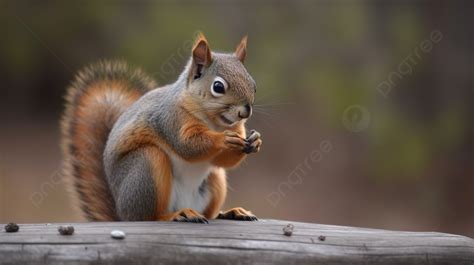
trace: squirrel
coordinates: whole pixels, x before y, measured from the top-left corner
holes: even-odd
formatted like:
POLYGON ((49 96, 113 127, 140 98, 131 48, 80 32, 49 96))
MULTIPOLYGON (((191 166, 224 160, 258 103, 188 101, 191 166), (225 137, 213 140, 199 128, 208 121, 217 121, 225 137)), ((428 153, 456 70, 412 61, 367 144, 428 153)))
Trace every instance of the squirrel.
POLYGON ((188 63, 174 83, 159 87, 155 81, 140 69, 133 69, 121 61, 101 61, 87 67, 78 73, 67 90, 65 109, 61 122, 63 158, 63 171, 74 198, 86 219, 93 221, 173 221, 207 223, 209 219, 228 219, 250 221, 258 220, 253 213, 240 207, 233 208, 225 212, 220 211, 227 194, 226 169, 236 167, 248 154, 259 152, 262 143, 261 134, 254 130, 246 134, 245 123, 251 115, 256 91, 256 83, 243 64, 247 53, 247 35, 242 39, 233 53, 212 52, 204 35, 200 33, 195 40, 188 63))

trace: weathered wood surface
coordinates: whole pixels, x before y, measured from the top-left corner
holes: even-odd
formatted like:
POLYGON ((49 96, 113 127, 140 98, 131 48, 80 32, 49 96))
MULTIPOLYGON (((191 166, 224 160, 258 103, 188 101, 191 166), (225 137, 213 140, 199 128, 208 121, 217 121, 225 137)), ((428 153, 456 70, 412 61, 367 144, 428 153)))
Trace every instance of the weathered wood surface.
POLYGON ((379 264, 384 265, 401 264, 405 265, 416 264, 436 265, 435 264, 474 265, 474 239, 450 234, 427 232, 403 232, 292 222, 295 228, 292 237, 283 235, 282 229, 289 221, 263 220, 256 222, 223 221, 217 220, 206 224, 163 222, 76 223, 74 236, 59 236, 57 229, 60 224, 34 224, 20 225, 20 231, 16 233, 0 232, 0 264, 161 264, 165 263, 180 264, 313 264, 337 265, 379 264), (126 238, 122 240, 111 239, 110 232, 116 228, 126 233, 126 238), (319 236, 325 236, 325 241, 320 240, 319 236))

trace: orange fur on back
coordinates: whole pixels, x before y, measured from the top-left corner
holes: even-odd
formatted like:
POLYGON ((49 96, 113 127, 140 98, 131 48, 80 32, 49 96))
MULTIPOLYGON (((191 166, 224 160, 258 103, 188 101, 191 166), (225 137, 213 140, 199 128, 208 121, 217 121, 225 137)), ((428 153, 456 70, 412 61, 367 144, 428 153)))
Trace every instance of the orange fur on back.
POLYGON ((103 166, 103 152, 110 132, 118 117, 132 104, 148 91, 156 87, 156 83, 140 70, 130 70, 125 63, 117 62, 100 62, 79 72, 72 84, 68 89, 66 99, 66 108, 62 118, 61 126, 62 134, 62 147, 64 155, 63 168, 63 173, 72 191, 73 197, 87 219, 93 221, 111 221, 118 220, 115 210, 115 204, 107 183, 103 166))

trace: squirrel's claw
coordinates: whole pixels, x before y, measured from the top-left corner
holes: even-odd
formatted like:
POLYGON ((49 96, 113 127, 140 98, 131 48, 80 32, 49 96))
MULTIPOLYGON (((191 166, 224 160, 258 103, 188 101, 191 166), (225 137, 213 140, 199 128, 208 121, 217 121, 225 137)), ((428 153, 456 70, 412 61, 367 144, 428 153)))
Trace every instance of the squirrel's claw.
POLYGON ((259 139, 254 142, 253 143, 246 146, 243 151, 244 152, 248 154, 252 153, 256 153, 259 152, 262 141, 259 139))

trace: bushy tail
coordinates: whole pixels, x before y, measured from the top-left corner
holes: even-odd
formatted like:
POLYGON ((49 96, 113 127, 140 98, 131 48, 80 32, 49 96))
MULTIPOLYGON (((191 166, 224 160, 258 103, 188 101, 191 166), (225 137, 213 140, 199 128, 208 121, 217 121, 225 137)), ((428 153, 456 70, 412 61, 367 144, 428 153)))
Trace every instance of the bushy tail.
POLYGON ((105 176, 103 165, 103 154, 109 133, 119 116, 134 102, 151 89, 156 88, 156 84, 154 80, 146 75, 139 69, 131 70, 124 62, 111 62, 103 61, 86 68, 78 73, 74 81, 67 91, 65 112, 61 120, 62 138, 62 146, 64 159, 63 164, 63 171, 76 203, 78 203, 85 217, 91 221, 111 221, 118 220, 115 209, 115 204, 105 176))

